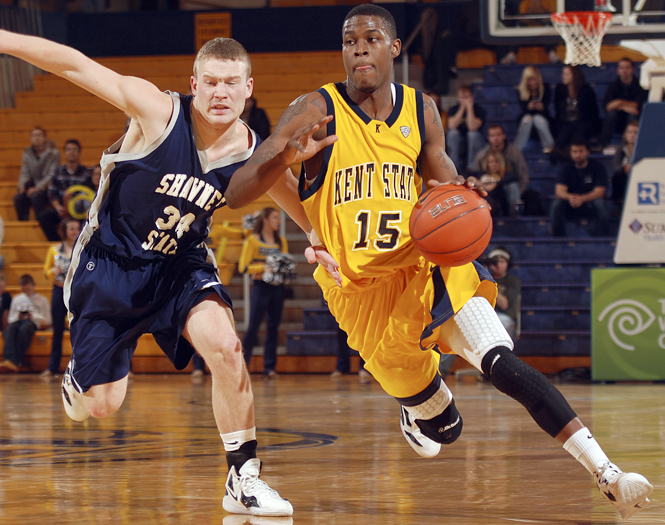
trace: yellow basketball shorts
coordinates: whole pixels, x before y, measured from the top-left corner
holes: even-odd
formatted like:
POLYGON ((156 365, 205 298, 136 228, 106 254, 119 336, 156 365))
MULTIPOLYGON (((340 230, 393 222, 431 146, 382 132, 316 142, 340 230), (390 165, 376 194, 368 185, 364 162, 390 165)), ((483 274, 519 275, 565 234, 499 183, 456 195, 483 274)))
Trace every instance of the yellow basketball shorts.
POLYGON ((493 306, 496 299, 496 285, 487 271, 476 262, 453 268, 439 268, 422 259, 419 265, 397 269, 389 276, 357 282, 345 282, 343 287, 338 287, 323 268, 317 268, 315 275, 330 309, 342 329, 347 333, 349 346, 359 352, 366 363, 365 367, 391 396, 401 398, 410 397, 420 393, 431 383, 438 370, 439 356, 435 348, 444 353, 454 353, 445 341, 439 341, 441 325, 457 313, 468 300, 477 295, 484 296, 493 306))

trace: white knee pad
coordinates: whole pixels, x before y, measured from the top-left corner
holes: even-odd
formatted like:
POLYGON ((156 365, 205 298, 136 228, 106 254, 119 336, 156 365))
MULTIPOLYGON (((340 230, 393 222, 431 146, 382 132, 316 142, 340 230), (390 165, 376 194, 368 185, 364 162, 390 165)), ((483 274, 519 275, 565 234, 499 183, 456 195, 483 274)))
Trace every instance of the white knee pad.
POLYGON ((479 370, 482 371, 481 363, 485 353, 498 346, 508 347, 511 351, 514 347, 513 342, 494 310, 486 299, 482 297, 472 297, 453 318, 455 325, 453 329, 461 337, 455 337, 456 346, 461 344, 462 348, 451 348, 457 353, 463 357, 479 370))
POLYGON ((414 406, 403 406, 403 407, 413 419, 429 420, 443 413, 445 409, 449 406, 453 398, 452 394, 445 383, 441 381, 438 389, 434 395, 421 404, 414 406))

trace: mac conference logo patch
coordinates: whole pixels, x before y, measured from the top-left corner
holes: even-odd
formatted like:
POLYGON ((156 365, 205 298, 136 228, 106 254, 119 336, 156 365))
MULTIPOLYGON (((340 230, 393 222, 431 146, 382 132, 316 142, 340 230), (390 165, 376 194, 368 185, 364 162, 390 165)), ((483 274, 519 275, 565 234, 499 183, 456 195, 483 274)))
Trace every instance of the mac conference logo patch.
POLYGON ((411 129, 407 126, 401 126, 400 129, 401 132, 404 137, 405 138, 406 138, 410 135, 411 129))

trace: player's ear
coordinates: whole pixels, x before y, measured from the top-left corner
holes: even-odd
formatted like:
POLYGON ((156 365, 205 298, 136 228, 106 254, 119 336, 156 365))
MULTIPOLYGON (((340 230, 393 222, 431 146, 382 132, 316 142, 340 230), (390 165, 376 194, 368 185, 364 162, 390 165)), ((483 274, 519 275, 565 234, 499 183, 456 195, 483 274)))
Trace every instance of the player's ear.
POLYGON ((400 55, 401 51, 402 44, 400 39, 396 39, 392 42, 391 47, 391 57, 394 59, 398 57, 400 55))
POLYGON ((244 98, 249 98, 252 96, 253 92, 253 78, 251 77, 250 76, 247 80, 247 86, 246 97, 244 98))
POLYGON ((196 96, 197 82, 196 78, 193 76, 191 76, 190 79, 190 88, 192 95, 196 96))

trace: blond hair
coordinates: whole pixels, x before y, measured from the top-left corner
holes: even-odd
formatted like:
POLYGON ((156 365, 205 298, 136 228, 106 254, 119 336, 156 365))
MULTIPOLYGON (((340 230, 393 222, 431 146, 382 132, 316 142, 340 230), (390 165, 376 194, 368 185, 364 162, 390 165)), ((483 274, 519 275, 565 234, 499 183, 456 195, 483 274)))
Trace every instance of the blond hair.
POLYGON ((542 101, 544 90, 544 86, 541 73, 535 66, 528 66, 524 68, 518 88, 519 96, 522 101, 528 101, 531 97, 531 93, 527 85, 530 78, 536 78, 538 82, 538 101, 542 101))
POLYGON ((211 40, 205 43, 198 52, 193 65, 193 74, 197 78, 197 67, 200 62, 210 59, 227 60, 235 61, 240 60, 246 64, 247 79, 251 76, 251 61, 249 55, 243 46, 235 40, 230 38, 223 38, 219 37, 211 40))
POLYGON ((499 174, 502 179, 505 174, 506 170, 506 165, 504 157, 501 153, 490 150, 485 156, 482 161, 481 165, 483 172, 488 174, 492 174, 489 170, 488 166, 490 157, 494 157, 497 161, 499 165, 499 174))

